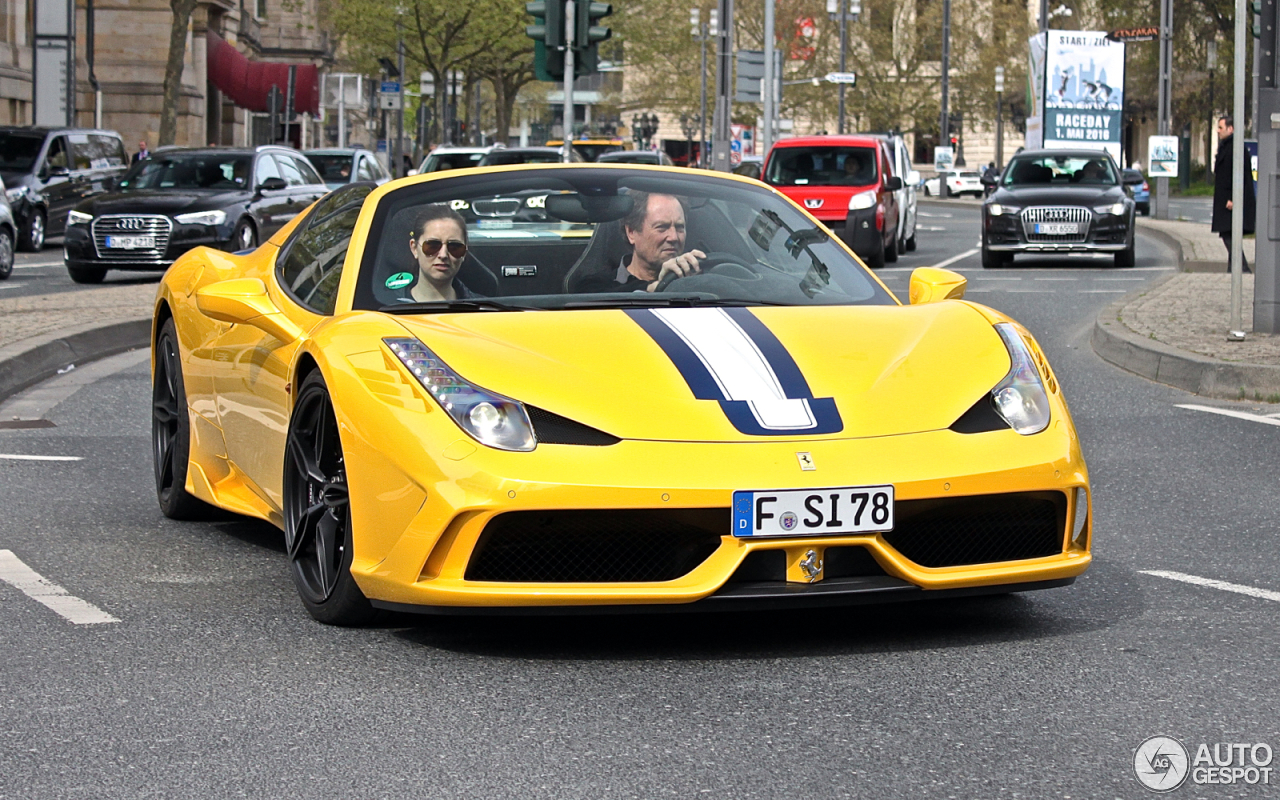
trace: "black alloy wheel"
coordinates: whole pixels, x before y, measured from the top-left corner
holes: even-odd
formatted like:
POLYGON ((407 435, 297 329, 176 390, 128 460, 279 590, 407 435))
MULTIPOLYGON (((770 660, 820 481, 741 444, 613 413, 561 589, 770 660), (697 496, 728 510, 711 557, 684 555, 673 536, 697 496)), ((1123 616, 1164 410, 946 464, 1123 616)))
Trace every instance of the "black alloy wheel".
POLYGON ((350 573, 352 558, 352 528, 345 462, 332 402, 321 374, 316 370, 302 383, 290 421, 284 463, 284 515, 286 547, 295 584, 305 607, 316 620, 332 625, 353 626, 367 623, 375 613, 350 573))
POLYGON ((21 233, 19 245, 23 251, 32 252, 39 252, 43 247, 45 239, 46 221, 45 212, 38 208, 32 211, 31 215, 21 233))
POLYGON ((8 279, 12 273, 15 260, 14 244, 12 232, 8 228, 0 227, 0 280, 8 279))
POLYGON ((158 502, 163 514, 172 519, 189 520, 210 518, 214 511, 212 507, 190 494, 185 490, 190 448, 190 422, 187 411, 184 385, 174 320, 168 319, 162 327, 153 352, 154 367, 152 409, 152 449, 158 502))

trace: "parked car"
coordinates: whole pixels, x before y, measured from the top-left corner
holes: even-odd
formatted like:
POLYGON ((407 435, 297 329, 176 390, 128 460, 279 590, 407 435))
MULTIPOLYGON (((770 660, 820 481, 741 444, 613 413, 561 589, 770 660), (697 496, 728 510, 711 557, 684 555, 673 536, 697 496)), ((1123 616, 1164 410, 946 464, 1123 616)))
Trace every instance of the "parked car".
POLYGON ((1135 203, 1137 213, 1148 216, 1150 215, 1150 193, 1149 184, 1141 171, 1134 169, 1124 169, 1122 173, 1122 182, 1135 203))
POLYGON ((437 147, 425 156, 419 167, 413 174, 422 174, 464 168, 476 167, 483 158, 495 149, 501 149, 503 145, 496 145, 481 147, 465 147, 442 145, 437 147))
POLYGON ((303 151, 305 155, 330 189, 336 189, 349 183, 362 182, 372 182, 379 185, 390 180, 390 176, 377 159, 374 153, 364 148, 332 148, 303 151))
POLYGON ((871 268, 878 268, 898 258, 898 200, 896 194, 903 186, 902 178, 893 174, 891 155, 887 145, 880 137, 867 135, 797 137, 778 141, 770 151, 763 166, 763 180, 805 208, 834 232, 871 268))
POLYGON ((924 181, 924 192, 926 196, 940 196, 940 180, 946 175, 948 196, 962 197, 966 194, 971 194, 976 198, 984 197, 984 189, 982 185, 980 173, 975 171, 945 170, 924 181))
POLYGON ((5 187, 2 179, 0 179, 0 280, 5 280, 12 274, 15 258, 15 246, 17 235, 17 229, 12 214, 12 210, 5 196, 5 187))
POLYGON ((732 171, 736 174, 755 179, 760 179, 763 162, 763 156, 757 155, 743 155, 740 163, 732 171))
MULTIPOLYGON (((582 156, 585 161, 594 162, 598 160, 600 156, 606 153, 619 151, 627 148, 626 140, 614 137, 587 137, 572 140, 572 146, 582 156)), ((550 140, 544 143, 548 146, 558 148, 563 145, 563 139, 558 140, 550 140)))
POLYGON ((1134 266, 1134 224, 1135 204, 1122 187, 1119 168, 1107 152, 1096 150, 1027 150, 1014 157, 1003 172, 999 188, 982 206, 981 256, 984 269, 1010 265, 1016 253, 1046 253, 1091 252, 1113 253, 1116 267, 1134 266))
POLYGON ((917 188, 921 182, 921 174, 913 169, 910 151, 903 137, 895 133, 870 133, 882 138, 889 147, 894 174, 902 178, 903 186, 897 193, 899 212, 898 229, 899 233, 898 252, 910 252, 916 250, 917 208, 917 188))
POLYGON ((134 165, 119 181, 119 191, 85 200, 70 212, 64 246, 64 259, 72 280, 79 283, 100 283, 109 269, 163 271, 182 253, 201 245, 231 252, 253 249, 330 190, 302 153, 282 146, 262 146, 255 149, 208 148, 175 150, 156 154, 134 165))
POLYGON ((632 150, 619 150, 601 154, 596 160, 597 163, 618 163, 643 164, 665 166, 675 166, 672 160, 664 151, 632 150))
MULTIPOLYGON (((497 148, 484 156, 475 166, 494 166, 547 163, 560 163, 563 157, 562 151, 558 149, 549 147, 497 148)), ((583 162, 582 157, 574 150, 571 155, 572 162, 583 162)))
POLYGON ((105 193, 114 188, 114 182, 128 168, 128 160, 121 137, 116 132, 96 129, 46 128, 3 126, 0 130, 0 177, 7 187, 6 192, 18 230, 17 246, 22 250, 39 251, 48 237, 63 234, 70 209, 86 198, 105 193))

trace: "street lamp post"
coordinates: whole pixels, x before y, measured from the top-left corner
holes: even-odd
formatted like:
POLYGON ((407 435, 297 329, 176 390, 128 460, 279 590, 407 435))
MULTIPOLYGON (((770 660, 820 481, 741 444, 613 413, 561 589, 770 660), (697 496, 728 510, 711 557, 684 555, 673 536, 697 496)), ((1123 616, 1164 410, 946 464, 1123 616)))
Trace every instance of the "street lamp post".
MULTIPOLYGON (((951 0, 943 0, 941 59, 941 105, 940 138, 941 146, 950 147, 949 122, 949 71, 950 49, 950 24, 951 0)), ((948 187, 944 176, 939 175, 939 197, 948 198, 948 187)), ((953 152, 952 157, 954 162, 955 155, 953 152)))
POLYGON ((701 54, 701 72, 700 121, 699 166, 706 168, 706 142, 707 98, 707 43, 718 35, 718 9, 711 9, 709 13, 709 23, 702 23, 700 19, 700 8, 691 8, 690 13, 691 33, 694 40, 700 42, 701 54))
POLYGON ((698 130, 702 118, 698 114, 690 115, 683 113, 680 116, 681 127, 682 131, 686 138, 687 148, 686 166, 693 167, 694 163, 692 141, 694 135, 698 130))
POLYGON ((1002 96, 1004 89, 1005 70, 1003 66, 997 66, 995 70, 996 110, 996 134, 995 157, 996 166, 999 171, 1003 168, 1003 127, 1002 96))

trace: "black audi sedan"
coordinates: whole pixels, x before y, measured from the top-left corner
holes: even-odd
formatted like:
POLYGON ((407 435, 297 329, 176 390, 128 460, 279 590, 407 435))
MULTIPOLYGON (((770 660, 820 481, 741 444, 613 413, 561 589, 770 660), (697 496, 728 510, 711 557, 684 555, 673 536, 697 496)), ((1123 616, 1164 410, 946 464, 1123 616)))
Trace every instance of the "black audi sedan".
POLYGON ((1023 150, 1007 164, 995 192, 983 203, 981 252, 983 268, 1008 267, 1016 253, 1038 253, 1098 252, 1114 254, 1116 267, 1134 266, 1134 200, 1124 191, 1120 171, 1107 151, 1083 150, 1023 150))
POLYGON ((118 191, 89 199, 76 206, 69 214, 64 243, 64 259, 71 278, 78 283, 100 283, 109 269, 163 271, 181 254, 201 244, 231 252, 255 248, 329 190, 303 153, 286 147, 263 146, 253 149, 203 148, 197 149, 169 148, 133 165, 118 183, 118 191))

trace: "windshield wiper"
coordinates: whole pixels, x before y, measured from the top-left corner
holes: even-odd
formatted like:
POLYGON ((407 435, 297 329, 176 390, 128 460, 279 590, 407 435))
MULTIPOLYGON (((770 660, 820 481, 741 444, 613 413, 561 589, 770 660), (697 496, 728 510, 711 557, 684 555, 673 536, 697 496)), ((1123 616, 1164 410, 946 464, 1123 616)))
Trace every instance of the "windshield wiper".
POLYGON ((473 298, 464 300, 419 302, 411 303, 398 303, 381 306, 378 311, 395 314, 419 314, 490 311, 534 311, 538 308, 503 303, 492 299, 473 298))

